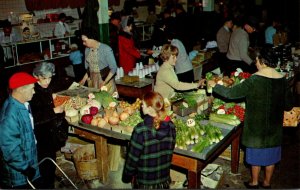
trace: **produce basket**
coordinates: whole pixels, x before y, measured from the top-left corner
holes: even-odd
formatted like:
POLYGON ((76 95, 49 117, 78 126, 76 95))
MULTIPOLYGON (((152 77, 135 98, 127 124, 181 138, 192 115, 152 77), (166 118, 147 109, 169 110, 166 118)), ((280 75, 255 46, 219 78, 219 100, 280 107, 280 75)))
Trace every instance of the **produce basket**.
POLYGON ((83 180, 90 180, 97 179, 99 176, 97 164, 97 159, 95 159, 95 152, 93 143, 92 144, 86 145, 79 148, 75 151, 73 157, 78 176, 83 180))

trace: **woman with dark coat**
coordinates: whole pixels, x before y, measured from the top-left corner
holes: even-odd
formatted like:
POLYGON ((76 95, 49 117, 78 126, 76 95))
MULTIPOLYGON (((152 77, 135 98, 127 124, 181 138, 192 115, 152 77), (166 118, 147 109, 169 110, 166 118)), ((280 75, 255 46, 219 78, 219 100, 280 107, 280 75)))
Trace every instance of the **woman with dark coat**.
MULTIPOLYGON (((30 103, 32 113, 34 121, 34 130, 37 142, 38 161, 40 161, 46 157, 51 157, 55 162, 56 158, 56 153, 60 148, 52 141, 51 136, 51 128, 56 125, 55 120, 58 115, 62 117, 64 116, 63 111, 64 111, 62 106, 54 107, 52 90, 49 86, 53 75, 55 74, 55 68, 54 64, 46 62, 42 62, 35 67, 33 71, 33 76, 39 80, 35 85, 35 93, 30 103)), ((40 172, 45 184, 44 188, 50 189, 54 189, 55 175, 55 170, 56 168, 54 164, 47 160, 40 165, 40 172)))
POLYGON ((244 183, 247 188, 259 188, 258 181, 261 167, 264 167, 265 173, 262 185, 263 188, 271 188, 271 179, 275 166, 281 159, 282 130, 283 124, 283 118, 284 110, 292 110, 292 95, 290 89, 288 89, 287 82, 284 76, 276 71, 277 60, 274 52, 270 49, 263 49, 256 58, 256 67, 259 70, 243 82, 230 88, 217 84, 213 81, 208 81, 208 85, 214 87, 212 91, 228 99, 236 99, 245 98, 246 104, 246 108, 243 132, 242 135, 242 143, 246 148, 245 152, 246 156, 246 161, 251 167, 251 180, 244 183))

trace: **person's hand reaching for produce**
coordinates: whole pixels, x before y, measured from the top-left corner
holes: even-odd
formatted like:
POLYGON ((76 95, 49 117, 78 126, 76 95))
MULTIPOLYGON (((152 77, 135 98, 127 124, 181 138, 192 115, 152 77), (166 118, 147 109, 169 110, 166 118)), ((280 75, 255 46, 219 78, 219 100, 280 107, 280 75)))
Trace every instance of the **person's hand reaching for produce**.
POLYGON ((198 88, 203 88, 206 84, 205 85, 206 79, 202 79, 200 80, 199 80, 198 84, 198 88))
POLYGON ((208 80, 207 83, 208 86, 213 87, 217 84, 216 83, 214 80, 208 80))

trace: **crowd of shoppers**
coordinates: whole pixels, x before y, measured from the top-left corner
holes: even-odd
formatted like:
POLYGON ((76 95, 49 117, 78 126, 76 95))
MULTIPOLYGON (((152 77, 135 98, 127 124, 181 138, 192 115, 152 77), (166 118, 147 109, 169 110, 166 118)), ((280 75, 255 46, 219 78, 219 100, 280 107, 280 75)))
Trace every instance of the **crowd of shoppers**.
MULTIPOLYGON (((221 68, 225 75, 229 75, 238 68, 254 74, 242 83, 231 88, 227 88, 210 81, 209 85, 213 86, 214 92, 228 99, 245 98, 247 103, 242 142, 246 149, 246 162, 251 165, 251 180, 244 185, 248 188, 258 188, 258 179, 261 168, 265 166, 265 173, 262 185, 265 189, 271 187, 271 179, 275 166, 281 159, 281 144, 283 111, 291 109, 291 95, 287 88, 285 77, 278 73, 274 68, 277 63, 271 50, 263 49, 254 61, 249 55, 250 42, 249 35, 258 29, 258 21, 252 17, 242 20, 225 17, 224 24, 216 34, 221 68)), ((191 40, 186 32, 189 18, 182 6, 177 4, 173 8, 176 18, 172 17, 171 9, 165 9, 163 18, 159 20, 153 43, 162 47, 160 57, 163 62, 157 74, 154 90, 144 96, 142 105, 144 121, 136 126, 132 135, 122 178, 124 182, 132 182, 133 188, 169 188, 170 182, 170 166, 176 138, 175 127, 164 109, 164 98, 170 98, 174 96, 175 90, 184 90, 197 89, 201 83, 194 83, 193 67, 187 53, 186 49, 191 47, 191 40), (148 142, 152 146, 147 146, 144 142, 148 142), (149 167, 156 169, 150 171, 149 167)), ((1 188, 29 188, 26 180, 27 176, 37 187, 54 189, 55 171, 55 166, 47 163, 37 166, 37 162, 46 157, 56 160, 56 149, 49 141, 49 129, 54 125, 52 121, 58 115, 63 113, 62 107, 53 107, 53 92, 49 86, 55 70, 53 64, 44 62, 37 65, 33 71, 33 77, 25 73, 16 73, 9 79, 9 87, 12 91, 2 107, 0 118, 0 146, 1 160, 0 184, 1 188), (42 106, 44 111, 39 111, 42 106)), ((125 74, 129 73, 134 67, 141 55, 134 40, 134 18, 127 15, 123 16, 113 14, 111 18, 110 33, 116 38, 111 38, 110 46, 100 42, 96 32, 90 28, 82 28, 81 39, 85 47, 85 58, 74 44, 70 58, 75 66, 84 63, 88 71, 83 78, 79 72, 84 68, 74 69, 76 78, 82 85, 91 79, 91 87, 98 88, 106 86, 112 95, 116 90, 114 76, 117 70, 117 58, 119 66, 123 67, 125 74)), ((65 14, 60 14, 60 19, 54 31, 55 37, 62 37, 69 34, 69 30, 65 22, 65 14)), ((272 25, 265 30, 265 45, 273 46, 278 23, 274 21, 272 25)), ((132 13, 136 12, 134 8, 127 8, 132 13)))

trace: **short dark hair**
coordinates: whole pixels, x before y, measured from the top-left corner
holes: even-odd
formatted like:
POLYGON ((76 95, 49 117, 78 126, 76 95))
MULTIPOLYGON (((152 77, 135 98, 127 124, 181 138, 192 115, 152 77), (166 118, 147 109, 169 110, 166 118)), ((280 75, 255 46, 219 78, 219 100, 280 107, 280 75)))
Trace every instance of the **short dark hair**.
POLYGON ((3 28, 7 28, 12 27, 11 22, 7 19, 3 21, 2 22, 1 24, 3 28))
POLYGON ((93 28, 89 27, 87 28, 83 28, 81 32, 81 35, 84 35, 90 39, 94 39, 95 40, 100 41, 100 38, 97 34, 99 33, 93 28))
POLYGON ((248 17, 248 18, 245 23, 246 24, 247 24, 254 28, 258 28, 259 24, 259 22, 257 18, 253 16, 252 16, 248 17))
POLYGON ((66 18, 66 14, 64 13, 60 13, 58 17, 59 20, 66 18))
POLYGON ((116 19, 116 20, 120 20, 121 22, 121 13, 119 12, 113 12, 110 17, 111 20, 116 19))
POLYGON ((256 52, 257 57, 263 62, 266 66, 274 68, 277 66, 277 56, 275 52, 272 48, 268 47, 265 47, 260 50, 261 51, 256 52))

